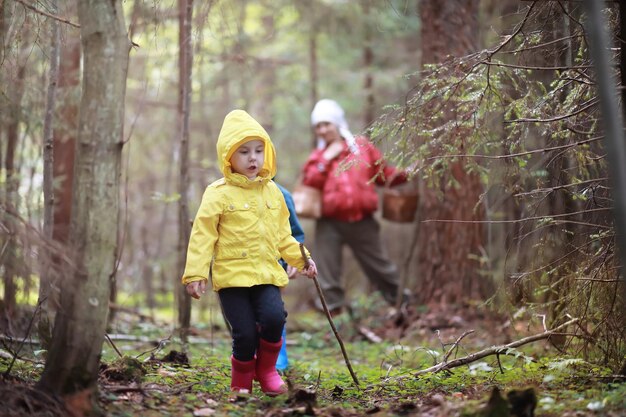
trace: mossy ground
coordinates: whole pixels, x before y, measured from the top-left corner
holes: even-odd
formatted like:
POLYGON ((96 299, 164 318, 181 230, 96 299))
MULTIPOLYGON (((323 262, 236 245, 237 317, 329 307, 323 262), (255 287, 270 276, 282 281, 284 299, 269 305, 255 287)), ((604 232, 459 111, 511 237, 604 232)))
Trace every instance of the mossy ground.
MULTIPOLYGON (((290 366, 285 375, 291 389, 289 395, 272 398, 262 395, 257 385, 250 397, 233 400, 230 390, 230 338, 222 323, 194 327, 194 339, 186 346, 181 345, 168 323, 139 322, 130 315, 118 314, 116 331, 161 342, 157 347, 151 342, 114 340, 115 348, 105 341, 98 404, 108 416, 190 416, 195 415, 240 416, 289 416, 313 414, 320 416, 483 416, 485 404, 494 386, 502 392, 531 387, 535 390, 537 402, 535 416, 626 415, 626 385, 623 379, 615 378, 609 369, 575 357, 565 357, 547 341, 535 342, 498 356, 492 356, 449 371, 415 377, 414 373, 441 361, 446 351, 454 347, 450 359, 461 357, 489 346, 502 344, 542 331, 526 320, 512 321, 474 307, 436 312, 423 307, 397 329, 398 319, 386 315, 386 308, 374 298, 356 306, 351 315, 345 314, 335 319, 359 383, 358 389, 348 371, 339 346, 325 317, 319 313, 307 310, 289 315, 288 347, 290 366), (142 361, 143 372, 124 373, 117 349, 122 355, 142 361), (383 338, 375 343, 363 336, 363 326, 383 338), (474 330, 455 347, 453 343, 467 330, 474 330)), ((34 361, 17 360, 11 368, 11 377, 27 384, 37 381, 41 372, 44 353, 34 347, 22 352, 21 357, 30 356, 34 361)), ((6 372, 11 359, 0 359, 0 372, 6 372)), ((12 384, 5 379, 4 389, 12 384)), ((127 361, 135 366, 137 361, 127 361)))

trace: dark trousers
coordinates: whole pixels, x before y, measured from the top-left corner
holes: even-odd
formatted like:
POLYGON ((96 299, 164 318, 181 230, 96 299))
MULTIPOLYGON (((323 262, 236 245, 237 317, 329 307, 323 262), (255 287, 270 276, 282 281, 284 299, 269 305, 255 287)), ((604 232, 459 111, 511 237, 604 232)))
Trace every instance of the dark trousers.
POLYGON ((218 291, 218 295, 226 318, 231 327, 232 333, 232 353, 236 360, 243 361, 253 360, 260 338, 272 343, 278 342, 281 338, 286 316, 284 305, 279 287, 272 285, 258 285, 251 287, 239 287, 225 288, 218 291))
POLYGON ((363 271, 371 283, 380 291, 387 302, 393 305, 397 296, 399 277, 397 268, 388 257, 385 249, 382 245, 379 224, 373 217, 368 217, 360 221, 354 222, 347 222, 324 218, 317 220, 315 231, 315 250, 314 257, 318 271, 318 279, 328 306, 331 310, 344 305, 345 301, 345 292, 341 282, 342 268, 342 248, 344 244, 349 246, 363 271))

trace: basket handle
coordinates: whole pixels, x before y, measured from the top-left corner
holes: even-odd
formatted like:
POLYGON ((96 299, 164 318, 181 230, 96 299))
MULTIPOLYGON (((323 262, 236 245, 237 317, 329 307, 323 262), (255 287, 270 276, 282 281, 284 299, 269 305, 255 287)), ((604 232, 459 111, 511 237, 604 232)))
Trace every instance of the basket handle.
MULTIPOLYGON (((397 169, 395 169, 394 173, 386 179, 384 187, 386 189, 391 189, 393 185, 391 185, 398 176, 402 174, 406 174, 408 178, 408 169, 403 170, 397 169)), ((416 176, 409 178, 403 183, 397 185, 412 184, 410 188, 416 189, 417 185, 415 180, 416 176)))

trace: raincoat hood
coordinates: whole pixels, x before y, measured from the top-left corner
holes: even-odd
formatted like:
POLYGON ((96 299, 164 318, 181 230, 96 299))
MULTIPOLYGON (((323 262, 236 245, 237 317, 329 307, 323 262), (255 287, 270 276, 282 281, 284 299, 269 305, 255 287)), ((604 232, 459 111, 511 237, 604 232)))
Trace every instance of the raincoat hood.
POLYGON ((251 116, 246 112, 242 110, 233 110, 225 117, 217 142, 217 152, 219 168, 227 180, 240 175, 232 172, 230 161, 231 156, 240 145, 250 140, 261 140, 265 143, 264 164, 257 176, 269 179, 273 178, 276 174, 276 154, 274 146, 266 130, 251 116))

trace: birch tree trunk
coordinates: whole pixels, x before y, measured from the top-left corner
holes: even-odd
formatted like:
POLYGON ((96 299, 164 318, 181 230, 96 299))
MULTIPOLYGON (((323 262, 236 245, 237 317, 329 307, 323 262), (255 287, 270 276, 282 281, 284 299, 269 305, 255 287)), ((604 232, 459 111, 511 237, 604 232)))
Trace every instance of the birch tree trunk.
POLYGON ((39 387, 54 393, 67 394, 82 391, 92 392, 96 389, 99 363, 107 319, 110 282, 114 277, 118 235, 120 166, 123 138, 124 103, 129 47, 121 0, 86 0, 78 3, 82 48, 84 52, 83 81, 74 177, 70 239, 75 268, 71 276, 66 277, 61 295, 61 306, 56 316, 53 338, 39 387))

